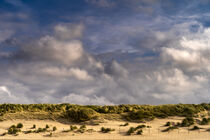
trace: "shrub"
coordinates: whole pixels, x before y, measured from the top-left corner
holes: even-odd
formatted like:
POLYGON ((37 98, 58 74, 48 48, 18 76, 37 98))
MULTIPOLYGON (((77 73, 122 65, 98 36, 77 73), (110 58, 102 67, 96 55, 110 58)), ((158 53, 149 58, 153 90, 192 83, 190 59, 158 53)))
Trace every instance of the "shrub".
POLYGON ((141 129, 137 131, 137 135, 142 135, 143 131, 142 129, 141 129))
POLYGON ((22 123, 18 123, 17 126, 17 128, 23 128, 23 124, 22 123))
POLYGON ((203 125, 208 125, 210 121, 210 118, 206 119, 208 118, 203 118, 200 124, 203 125))
POLYGON ((119 126, 128 126, 129 124, 130 123, 126 123, 121 125, 119 126))
POLYGON ((53 130, 54 131, 58 130, 57 129, 54 125, 53 130))
POLYGON ((86 129, 86 125, 82 125, 81 127, 80 125, 80 129, 86 129))
POLYGON ((200 128, 198 126, 194 126, 191 130, 199 130, 200 128))
POLYGON ((73 131, 77 129, 77 126, 70 125, 70 131, 73 131))
POLYGON ((178 128, 177 126, 169 126, 169 127, 163 130, 161 131, 163 132, 167 132, 175 129, 179 129, 178 128))
POLYGON ((35 123, 32 128, 33 129, 37 128, 36 127, 35 123))
POLYGON ((47 123, 45 128, 48 129, 49 127, 49 125, 47 123))
POLYGON ((141 129, 146 127, 146 125, 139 125, 134 129, 136 130, 141 129))
POLYGON ((4 133, 0 135, 1 136, 5 136, 7 133, 5 131, 4 133))
POLYGON ((92 119, 97 116, 97 114, 93 109, 87 108, 73 108, 66 111, 66 117, 76 122, 80 122, 85 121, 92 119))
POLYGON ((30 130, 26 131, 23 133, 28 134, 33 132, 30 130))
POLYGON ((171 122, 165 122, 167 123, 163 126, 171 126, 171 122))
POLYGON ((186 117, 186 118, 182 120, 181 126, 183 127, 187 127, 193 125, 194 123, 194 119, 191 117, 186 117))
POLYGON ((130 127, 130 129, 125 133, 128 135, 130 135, 135 132, 135 128, 134 127, 130 127))
POLYGON ((103 133, 107 133, 113 131, 115 131, 115 129, 107 128, 101 127, 101 132, 103 133))
POLYGON ((35 133, 46 132, 46 128, 38 128, 35 132, 35 133))
POLYGON ((10 128, 8 130, 8 134, 17 134, 17 133, 22 131, 14 125, 10 126, 10 128))

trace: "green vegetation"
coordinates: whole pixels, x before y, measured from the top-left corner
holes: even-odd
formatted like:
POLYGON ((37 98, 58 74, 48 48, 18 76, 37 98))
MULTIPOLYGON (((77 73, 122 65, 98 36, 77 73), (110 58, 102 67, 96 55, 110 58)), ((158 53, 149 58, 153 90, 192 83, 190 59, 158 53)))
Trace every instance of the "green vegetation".
POLYGON ((115 129, 107 128, 101 127, 101 132, 103 133, 107 133, 113 131, 115 131, 115 129))
POLYGON ((70 131, 73 131, 77 129, 77 126, 70 125, 70 131))
POLYGON ((28 130, 28 131, 23 132, 26 134, 28 134, 34 132, 32 130, 28 130))
POLYGON ((210 118, 203 118, 200 124, 203 125, 208 125, 210 121, 210 118))
POLYGON ((17 128, 23 128, 23 124, 22 123, 18 123, 17 126, 17 128))
POLYGON ((36 127, 35 123, 32 128, 33 129, 37 128, 36 127))
POLYGON ((49 125, 47 123, 45 128, 48 129, 49 127, 49 125))
POLYGON ((142 129, 146 127, 146 125, 138 125, 137 127, 134 128, 134 127, 130 127, 129 130, 126 133, 128 135, 134 134, 136 132, 137 135, 142 135, 143 131, 142 129), (136 132, 137 131, 137 132, 136 132))
POLYGON ((142 135, 143 131, 142 129, 137 131, 137 135, 142 135))
POLYGON ((163 126, 171 126, 171 122, 165 122, 167 123, 163 126))
POLYGON ((126 134, 129 135, 133 134, 135 132, 135 128, 134 127, 130 127, 126 134))
POLYGON ((18 134, 16 133, 21 132, 20 128, 18 128, 14 125, 10 126, 8 130, 8 134, 18 134))
POLYGON ((184 127, 188 127, 194 124, 195 120, 191 117, 186 117, 186 118, 182 120, 181 126, 184 127))
POLYGON ((146 125, 139 125, 134 129, 136 130, 141 129, 146 127, 146 125))
POLYGON ((36 132, 34 133, 46 132, 48 130, 45 128, 39 128, 33 132, 36 132))
POLYGON ((169 126, 169 127, 163 130, 162 131, 162 132, 166 132, 171 131, 175 129, 178 129, 178 126, 169 126))
POLYGON ((95 112, 93 109, 87 108, 72 108, 68 110, 67 109, 65 116, 66 114, 66 118, 68 118, 76 122, 80 122, 85 121, 92 119, 97 116, 96 110, 95 112))
POLYGON ((80 129, 86 129, 86 125, 82 125, 81 127, 80 125, 80 129))
POLYGON ((119 126, 128 126, 129 124, 130 123, 126 123, 121 125, 119 126))
POLYGON ((194 117, 195 116, 201 111, 210 110, 210 104, 203 103, 201 104, 182 104, 156 105, 125 105, 105 106, 85 105, 85 106, 69 104, 1 104, 0 107, 0 119, 8 119, 3 117, 10 112, 9 116, 12 113, 19 113, 19 114, 28 112, 29 114, 32 113, 39 113, 36 118, 43 119, 51 119, 49 118, 58 119, 65 119, 76 122, 81 122, 90 120, 94 119, 98 117, 103 117, 103 114, 118 114, 123 118, 127 119, 128 121, 139 120, 151 120, 155 118, 164 118, 170 116, 194 117))
POLYGON ((200 128, 198 126, 194 126, 191 130, 199 130, 200 128))
POLYGON ((53 131, 56 131, 57 129, 58 128, 54 126, 53 129, 53 131))

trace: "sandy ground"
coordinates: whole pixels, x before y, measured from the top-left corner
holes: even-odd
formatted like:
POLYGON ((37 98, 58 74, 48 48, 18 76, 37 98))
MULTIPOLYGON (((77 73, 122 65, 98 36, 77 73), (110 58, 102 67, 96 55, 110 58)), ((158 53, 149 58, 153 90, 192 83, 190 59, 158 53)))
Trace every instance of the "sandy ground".
MULTIPOLYGON (((94 125, 86 125, 88 130, 89 129, 93 129, 95 131, 93 132, 78 133, 74 132, 64 132, 62 131, 69 130, 69 124, 65 124, 53 121, 47 120, 12 120, 0 122, 0 134, 1 134, 8 131, 7 130, 11 125, 19 123, 22 123, 24 126, 21 131, 34 130, 30 128, 35 124, 37 129, 39 127, 44 128, 47 123, 50 127, 49 130, 52 130, 52 127, 56 125, 57 129, 54 133, 53 131, 51 137, 49 137, 50 132, 35 133, 25 134, 21 132, 18 136, 14 136, 10 135, 0 136, 0 140, 7 139, 57 139, 86 140, 108 140, 112 139, 121 140, 210 140, 210 132, 206 131, 210 126, 210 125, 199 126, 203 128, 204 129, 193 131, 189 131, 188 128, 182 128, 174 130, 170 132, 160 132, 167 127, 162 126, 168 121, 179 122, 184 118, 180 118, 176 117, 175 118, 161 119, 156 119, 152 121, 144 123, 129 123, 129 125, 124 127, 120 127, 119 125, 126 123, 122 121, 105 121, 104 123, 100 123, 100 125, 92 126, 94 125), (143 135, 137 135, 125 136, 126 132, 131 126, 135 127, 140 124, 143 124, 151 126, 151 128, 144 128, 143 131, 143 135), (112 128, 116 130, 110 133, 101 133, 100 131, 101 127, 112 128)), ((77 125, 75 126, 79 127, 82 125, 77 125)))

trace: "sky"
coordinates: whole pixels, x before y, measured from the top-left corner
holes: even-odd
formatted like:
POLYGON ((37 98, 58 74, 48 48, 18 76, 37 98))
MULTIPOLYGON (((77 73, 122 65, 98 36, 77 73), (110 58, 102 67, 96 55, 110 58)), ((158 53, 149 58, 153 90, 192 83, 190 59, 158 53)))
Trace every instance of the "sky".
POLYGON ((61 103, 105 105, 124 104, 150 104, 154 105, 161 104, 190 103, 196 103, 210 102, 210 8, 210 0, 92 0, 0 0, 0 103, 61 103))

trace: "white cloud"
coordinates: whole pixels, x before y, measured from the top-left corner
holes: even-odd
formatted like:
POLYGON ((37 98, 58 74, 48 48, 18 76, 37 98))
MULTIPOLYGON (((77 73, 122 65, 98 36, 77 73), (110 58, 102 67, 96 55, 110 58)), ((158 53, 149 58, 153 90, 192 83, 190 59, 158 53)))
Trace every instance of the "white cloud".
POLYGON ((83 95, 79 95, 74 93, 70 93, 70 94, 64 97, 63 96, 62 102, 66 103, 79 104, 86 105, 84 104, 95 105, 104 105, 108 104, 111 105, 114 103, 112 103, 105 98, 103 97, 98 97, 94 96, 92 97, 88 97, 83 95))
POLYGON ((8 88, 4 86, 0 86, 0 93, 4 94, 5 93, 9 95, 7 96, 11 96, 11 93, 8 88))

